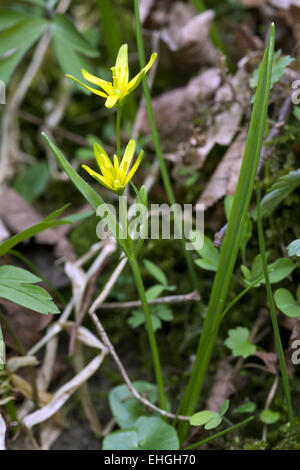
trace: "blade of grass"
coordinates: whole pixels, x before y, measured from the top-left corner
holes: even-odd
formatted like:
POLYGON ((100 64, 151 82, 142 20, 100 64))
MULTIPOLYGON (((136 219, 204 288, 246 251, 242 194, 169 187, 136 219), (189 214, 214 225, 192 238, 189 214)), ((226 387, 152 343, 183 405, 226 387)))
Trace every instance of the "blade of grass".
POLYGON ((254 419, 254 416, 250 416, 244 420, 226 429, 206 438, 206 439, 200 441, 184 448, 183 450, 191 450, 200 447, 200 446, 226 434, 235 430, 243 426, 244 426, 250 422, 254 419))
MULTIPOLYGON (((170 205, 176 204, 175 196, 172 187, 163 155, 161 144, 155 120, 149 86, 146 77, 143 80, 143 87, 146 106, 149 121, 153 140, 163 182, 170 205)), ((135 0, 135 15, 136 33, 140 67, 142 68, 146 65, 144 48, 140 18, 139 5, 138 0, 135 0)), ((198 284, 191 253, 185 249, 186 240, 183 236, 182 240, 186 261, 193 287, 196 290, 198 290, 198 284)), ((175 209, 174 217, 176 225, 183 224, 175 209)))
POLYGON ((262 260, 263 269, 268 300, 270 313, 274 334, 281 372, 285 397, 288 411, 289 420, 292 430, 295 430, 294 414, 288 377, 285 359, 277 320, 276 311, 270 280, 266 257, 264 235, 261 214, 261 201, 260 184, 259 179, 257 179, 256 190, 257 218, 257 227, 259 243, 260 252, 262 260))
MULTIPOLYGON (((205 319, 191 376, 180 406, 180 412, 186 415, 192 415, 195 409, 208 366, 227 295, 232 274, 238 254, 240 238, 254 187, 257 168, 259 160, 267 116, 268 103, 270 90, 271 75, 274 51, 274 39, 275 33, 274 24, 272 24, 268 43, 262 63, 258 84, 245 151, 225 238, 221 249, 219 267, 216 274, 209 302, 207 314, 205 319)), ((180 437, 183 438, 187 428, 187 423, 180 423, 179 428, 180 437)))

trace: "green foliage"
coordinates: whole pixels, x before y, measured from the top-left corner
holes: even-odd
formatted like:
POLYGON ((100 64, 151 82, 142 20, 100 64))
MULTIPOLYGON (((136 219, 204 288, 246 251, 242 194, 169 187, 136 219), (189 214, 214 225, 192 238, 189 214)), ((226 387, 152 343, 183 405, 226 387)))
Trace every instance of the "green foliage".
POLYGON ((38 162, 34 164, 29 166, 28 166, 22 174, 18 176, 14 182, 13 186, 16 191, 22 196, 22 198, 28 202, 32 202, 38 198, 45 190, 50 178, 50 173, 48 164, 45 162, 38 162))
MULTIPOLYGON (((125 429, 133 427, 138 418, 147 414, 145 408, 137 399, 133 397, 127 385, 119 385, 111 390, 109 394, 109 405, 115 420, 120 428, 125 429)), ((154 385, 144 381, 137 381, 132 384, 136 391, 145 397, 153 404, 157 403, 158 396, 157 387, 154 385)))
POLYGON ((48 25, 48 21, 40 17, 13 10, 0 9, 0 77, 4 82, 8 82, 13 72, 20 61, 29 48, 33 45, 45 30, 48 25))
POLYGON ((179 450, 179 440, 175 429, 170 425, 166 423, 159 417, 144 417, 142 416, 136 420, 134 428, 112 432, 104 438, 103 445, 103 450, 179 450))
POLYGON ((53 302, 50 295, 43 288, 33 285, 42 280, 28 271, 18 267, 5 265, 0 267, 0 297, 13 302, 40 313, 44 314, 53 313, 51 314, 59 313, 59 310, 53 302))
POLYGON ((262 411, 259 416, 261 421, 265 424, 273 424, 279 421, 280 417, 280 413, 278 412, 273 411, 270 409, 266 409, 262 411))
MULTIPOLYGON (((208 237, 204 237, 204 243, 202 249, 196 249, 197 253, 199 254, 200 258, 195 260, 196 265, 203 269, 216 272, 218 268, 220 256, 219 250, 214 246, 212 241, 208 237)), ((195 231, 194 234, 196 236, 195 231)))
MULTIPOLYGON (((271 82, 271 89, 273 88, 274 84, 278 82, 284 73, 286 68, 295 60, 290 55, 281 55, 283 51, 279 50, 274 53, 272 69, 271 82)), ((249 82, 251 88, 256 88, 258 84, 258 81, 261 68, 261 64, 254 72, 252 77, 249 82)), ((254 102, 255 95, 251 98, 251 102, 254 102)))
MULTIPOLYGON (((171 322, 174 318, 173 314, 170 308, 167 305, 164 304, 160 305, 150 305, 149 307, 151 318, 152 326, 154 331, 156 331, 162 327, 162 322, 171 322)), ((144 313, 142 309, 137 309, 132 311, 130 316, 128 319, 128 323, 132 328, 136 328, 146 323, 145 317, 144 313)))
POLYGON ((76 214, 57 220, 56 219, 66 208, 70 204, 67 204, 60 209, 56 210, 40 222, 11 237, 2 243, 0 245, 0 257, 6 253, 19 243, 47 229, 61 225, 73 223, 83 219, 90 216, 91 214, 90 212, 86 212, 81 214, 76 214))
MULTIPOLYGON (((295 269, 295 265, 287 258, 279 258, 274 262, 268 265, 268 269, 271 283, 276 283, 286 278, 295 269)), ((245 265, 240 266, 244 276, 244 282, 246 286, 250 285, 255 283, 254 287, 258 287, 262 284, 265 284, 265 280, 266 279, 262 278, 263 274, 263 267, 261 254, 258 254, 254 260, 250 271, 245 265)))
POLYGON ((227 412, 229 405, 229 400, 226 400, 223 404, 221 408, 220 413, 214 412, 209 410, 205 410, 200 412, 195 413, 190 419, 190 424, 193 426, 200 426, 204 425, 204 428, 207 430, 213 429, 219 426, 221 423, 226 412, 227 412))
POLYGON ((81 79, 81 68, 90 69, 90 65, 84 56, 92 58, 99 56, 98 51, 93 48, 83 35, 78 32, 72 21, 62 14, 57 14, 52 24, 53 42, 54 50, 58 61, 63 71, 76 77, 81 79))
POLYGON ((227 339, 224 344, 232 351, 233 356, 240 356, 246 358, 254 354, 256 350, 256 346, 249 341, 250 332, 248 328, 242 327, 237 327, 234 329, 229 330, 227 339))
POLYGON ((300 317, 300 290, 298 287, 297 294, 297 300, 295 300, 292 294, 289 290, 283 288, 279 288, 281 289, 276 290, 274 295, 274 299, 277 306, 280 311, 289 317, 294 318, 300 317))
MULTIPOLYGON (((272 213, 285 198, 297 188, 300 184, 300 169, 292 171, 285 175, 280 177, 271 187, 268 192, 264 197, 261 202, 261 212, 262 218, 270 216, 272 213)), ((254 216, 256 219, 256 215, 254 212, 254 216)))
POLYGON ((233 411, 234 414, 248 414, 253 413, 256 409, 256 404, 253 402, 249 401, 247 402, 246 402, 237 408, 236 407, 233 411))

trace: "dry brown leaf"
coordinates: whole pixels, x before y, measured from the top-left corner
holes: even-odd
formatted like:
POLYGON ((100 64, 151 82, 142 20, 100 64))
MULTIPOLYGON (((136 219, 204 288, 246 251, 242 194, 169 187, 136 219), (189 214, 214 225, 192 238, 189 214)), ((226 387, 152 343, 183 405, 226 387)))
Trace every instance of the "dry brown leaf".
POLYGON ((204 204, 206 209, 228 194, 234 194, 239 175, 243 155, 247 136, 246 130, 242 130, 225 154, 221 162, 210 179, 203 193, 198 201, 199 204, 204 204))
POLYGON ((229 364, 230 359, 226 358, 226 359, 219 361, 217 371, 214 378, 214 384, 209 395, 206 405, 207 409, 212 411, 219 412, 224 401, 230 397, 236 390, 233 382, 234 378, 234 371, 230 363, 229 364))
POLYGON ((214 15, 212 11, 208 10, 201 14, 195 15, 195 11, 193 7, 182 2, 175 2, 170 12, 168 20, 168 26, 161 31, 161 39, 172 53, 172 58, 176 63, 177 66, 182 68, 189 66, 216 65, 219 60, 220 54, 211 41, 209 36, 210 28, 214 15))
MULTIPOLYGON (((12 189, 4 189, 0 195, 0 216, 9 230, 15 233, 21 232, 33 225, 40 223, 44 218, 24 200, 17 192, 12 189)), ((71 244, 64 236, 70 231, 71 227, 69 224, 64 225, 52 228, 40 233, 35 236, 35 240, 40 243, 57 246, 58 254, 60 257, 62 254, 70 259, 74 259, 75 257, 71 244)))
MULTIPOLYGON (((178 88, 164 93, 153 100, 153 106, 158 129, 165 148, 172 150, 176 149, 179 142, 186 140, 190 137, 193 119, 199 114, 198 107, 200 103, 210 101, 221 82, 221 71, 217 68, 211 68, 189 81, 187 86, 178 88)), ((150 129, 149 128, 146 112, 144 112, 141 129, 143 133, 148 134, 150 129)))

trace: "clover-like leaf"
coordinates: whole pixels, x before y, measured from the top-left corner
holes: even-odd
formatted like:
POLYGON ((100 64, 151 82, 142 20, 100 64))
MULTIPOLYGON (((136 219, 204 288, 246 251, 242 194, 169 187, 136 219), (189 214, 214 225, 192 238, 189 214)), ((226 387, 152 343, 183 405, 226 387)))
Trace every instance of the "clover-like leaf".
POLYGON ((256 350, 256 346, 249 342, 249 337, 250 333, 248 328, 242 327, 237 327, 237 328, 229 330, 227 340, 226 338, 225 345, 230 349, 231 349, 234 356, 240 356, 246 358, 254 354, 256 350))
POLYGON ((291 292, 284 288, 279 288, 281 289, 276 290, 274 295, 274 299, 276 304, 280 311, 289 317, 295 318, 300 317, 300 303, 295 300, 291 292))
POLYGON ((196 413, 190 418, 190 424, 194 426, 203 426, 204 424, 204 428, 208 430, 217 427, 222 421, 222 417, 221 415, 213 411, 208 410, 204 410, 196 413))

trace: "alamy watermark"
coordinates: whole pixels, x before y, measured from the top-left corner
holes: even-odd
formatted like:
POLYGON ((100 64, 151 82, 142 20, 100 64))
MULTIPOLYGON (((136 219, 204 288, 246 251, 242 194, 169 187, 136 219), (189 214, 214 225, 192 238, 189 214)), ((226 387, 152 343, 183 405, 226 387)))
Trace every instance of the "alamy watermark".
POLYGON ((168 205, 167 203, 159 204, 151 204, 148 209, 144 204, 135 203, 128 207, 126 196, 119 196, 118 218, 116 207, 110 204, 105 204, 98 206, 96 213, 101 219, 97 226, 96 232, 99 239, 117 238, 122 240, 127 239, 128 234, 132 240, 141 240, 149 239, 156 240, 160 239, 164 240, 177 239, 185 240, 187 250, 198 250, 203 247, 204 239, 204 204, 185 204, 182 206, 178 204, 168 205))

